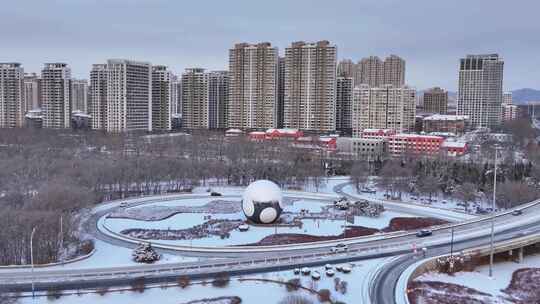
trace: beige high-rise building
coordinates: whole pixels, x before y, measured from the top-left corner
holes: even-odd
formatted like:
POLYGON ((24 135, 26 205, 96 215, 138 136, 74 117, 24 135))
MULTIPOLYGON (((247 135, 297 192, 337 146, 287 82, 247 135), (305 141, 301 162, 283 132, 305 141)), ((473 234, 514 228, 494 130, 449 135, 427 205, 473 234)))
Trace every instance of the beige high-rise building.
POLYGON ((448 108, 448 92, 443 89, 438 87, 434 87, 424 92, 423 99, 423 111, 427 113, 442 114, 447 114, 448 108))
POLYGON ((81 111, 87 113, 88 109, 87 104, 88 106, 88 81, 85 79, 72 79, 71 84, 72 88, 71 89, 71 105, 72 111, 81 111))
POLYGON ((182 75, 182 124, 184 128, 193 129, 209 129, 209 115, 208 92, 208 79, 207 74, 203 68, 188 68, 182 75))
POLYGON ((233 48, 229 50, 229 70, 230 76, 229 99, 229 112, 228 126, 232 128, 249 129, 255 128, 262 129, 276 127, 277 123, 278 98, 277 94, 278 82, 278 49, 267 42, 256 44, 243 43, 237 44, 233 48))
POLYGON ((25 73, 24 80, 24 88, 25 104, 27 111, 40 108, 41 106, 41 98, 40 81, 39 76, 35 73, 25 73))
POLYGON ((405 85, 405 61, 397 55, 391 55, 383 60, 376 56, 371 56, 358 61, 356 76, 357 80, 355 85, 366 84, 372 87, 381 87, 388 84, 398 87, 405 85))
POLYGON ((26 107, 24 95, 24 69, 20 63, 0 63, 0 128, 9 128, 22 127, 24 124, 24 116, 26 111, 26 107))
POLYGON ((208 100, 208 127, 211 129, 222 129, 227 127, 228 113, 227 114, 229 99, 229 71, 213 71, 208 73, 207 77, 208 79, 208 94, 207 92, 208 100))
POLYGON ((314 43, 301 42, 293 42, 290 47, 286 48, 285 57, 285 87, 284 110, 284 127, 318 131, 334 131, 336 127, 336 69, 337 47, 326 41, 321 41, 314 43))
POLYGON ((415 122, 415 114, 416 90, 407 86, 399 87, 395 87, 391 85, 387 85, 377 88, 372 88, 367 85, 362 85, 354 89, 353 94, 352 127, 354 137, 359 137, 364 129, 391 129, 400 132, 413 131, 415 122))
POLYGON ((338 77, 349 77, 353 78, 356 72, 356 65, 352 60, 348 59, 342 59, 338 64, 337 71, 338 77))
POLYGON ((336 129, 341 131, 350 132, 352 127, 352 110, 353 88, 353 77, 337 77, 337 86, 336 109, 336 129))
POLYGON ((71 70, 66 63, 46 63, 41 72, 41 92, 42 102, 43 128, 70 128, 71 114, 71 70))
POLYGON ((93 64, 90 73, 90 95, 88 108, 88 112, 91 117, 91 128, 98 130, 107 130, 107 79, 108 75, 107 68, 107 64, 93 64))
POLYGON ((457 102, 457 114, 470 116, 472 128, 485 127, 490 128, 500 125, 502 117, 501 113, 503 100, 503 75, 504 61, 496 54, 488 54, 486 55, 468 55, 460 60, 459 79, 457 102))
POLYGON ((174 100, 175 95, 174 90, 174 78, 172 72, 168 70, 166 66, 160 65, 152 66, 152 131, 162 131, 171 130, 172 127, 171 122, 174 100))
POLYGON ((371 57, 363 58, 358 63, 357 73, 360 74, 357 76, 358 80, 357 86, 361 84, 366 84, 372 87, 377 87, 383 85, 384 75, 384 66, 383 62, 379 57, 375 56, 369 56, 371 57))
POLYGON ((106 131, 111 132, 152 131, 152 68, 151 63, 120 59, 111 59, 107 61, 107 114, 106 131))
POLYGON ((277 108, 277 127, 282 129, 284 122, 284 109, 285 87, 285 57, 279 57, 278 62, 278 79, 277 108))
POLYGON ((385 59, 383 65, 384 74, 383 81, 382 85, 392 85, 396 87, 400 87, 405 85, 405 61, 397 55, 391 55, 385 59))

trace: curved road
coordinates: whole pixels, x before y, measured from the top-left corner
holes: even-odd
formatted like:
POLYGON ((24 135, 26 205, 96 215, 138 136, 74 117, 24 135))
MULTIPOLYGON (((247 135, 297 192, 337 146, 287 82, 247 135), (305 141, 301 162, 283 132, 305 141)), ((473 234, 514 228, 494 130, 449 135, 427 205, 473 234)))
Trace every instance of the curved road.
MULTIPOLYGON (((375 303, 393 303, 393 294, 387 286, 393 286, 406 265, 416 261, 408 254, 413 246, 429 248, 428 253, 433 255, 448 251, 451 228, 444 226, 434 229, 433 236, 420 239, 412 233, 399 233, 355 240, 324 242, 294 246, 283 246, 273 249, 267 247, 257 248, 228 248, 219 256, 227 258, 191 263, 185 263, 88 269, 57 270, 37 269, 32 276, 29 269, 15 271, 0 271, 0 290, 29 290, 31 281, 35 280, 38 289, 45 290, 52 286, 76 288, 118 285, 125 285, 140 277, 145 277, 148 282, 156 282, 174 279, 180 275, 186 275, 196 278, 212 277, 215 273, 226 271, 232 274, 264 272, 288 269, 297 267, 358 260, 395 255, 405 255, 383 267, 372 284, 371 301, 375 303), (328 249, 337 242, 348 242, 350 252, 339 254, 331 254, 328 249)), ((506 212, 495 216, 497 240, 503 240, 523 234, 524 228, 535 232, 540 226, 540 200, 523 207, 523 215, 517 218, 506 212)), ((454 228, 456 249, 473 247, 486 242, 489 238, 489 217, 486 217, 459 224, 454 228)), ((203 255, 199 249, 183 248, 197 256, 203 255)), ((95 216, 99 217, 108 209, 106 205, 98 209, 95 216)), ((343 184, 336 187, 336 193, 342 194, 343 184)), ((116 242, 119 240, 103 238, 104 241, 116 242)))

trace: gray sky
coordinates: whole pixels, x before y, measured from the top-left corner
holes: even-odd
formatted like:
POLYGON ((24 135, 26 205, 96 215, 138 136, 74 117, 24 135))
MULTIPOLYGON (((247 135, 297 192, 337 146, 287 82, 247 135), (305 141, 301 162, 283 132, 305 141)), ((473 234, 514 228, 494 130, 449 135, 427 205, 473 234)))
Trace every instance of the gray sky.
POLYGON ((87 78, 92 63, 100 63, 109 58, 126 58, 167 65, 180 74, 184 68, 198 66, 210 69, 226 69, 228 64, 228 49, 235 43, 268 41, 279 47, 281 51, 293 41, 328 40, 338 45, 338 57, 357 60, 364 56, 377 55, 382 57, 394 53, 407 60, 407 83, 420 89, 436 85, 455 90, 457 83, 457 64, 460 57, 469 53, 499 53, 505 60, 505 89, 515 89, 525 87, 540 88, 540 24, 538 20, 540 1, 536 0, 313 0, 213 0, 4 0, 0 10, 0 61, 15 61, 23 63, 27 72, 39 72, 44 62, 61 61, 69 63, 76 78, 87 78))

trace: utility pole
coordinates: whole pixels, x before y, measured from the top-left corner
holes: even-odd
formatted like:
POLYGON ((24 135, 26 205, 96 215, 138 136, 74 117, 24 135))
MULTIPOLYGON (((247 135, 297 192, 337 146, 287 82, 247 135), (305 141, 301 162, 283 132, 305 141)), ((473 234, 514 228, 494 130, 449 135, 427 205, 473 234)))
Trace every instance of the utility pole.
POLYGON ((32 230, 30 237, 30 250, 31 266, 32 282, 31 280, 32 298, 36 297, 35 296, 35 286, 34 269, 34 265, 33 246, 33 239, 36 229, 36 227, 35 226, 32 230))
POLYGON ((494 179, 493 192, 492 207, 491 228, 490 252, 490 254, 489 277, 492 278, 493 272, 494 249, 494 216, 496 205, 496 196, 497 174, 497 164, 498 152, 499 148, 495 147, 494 179))

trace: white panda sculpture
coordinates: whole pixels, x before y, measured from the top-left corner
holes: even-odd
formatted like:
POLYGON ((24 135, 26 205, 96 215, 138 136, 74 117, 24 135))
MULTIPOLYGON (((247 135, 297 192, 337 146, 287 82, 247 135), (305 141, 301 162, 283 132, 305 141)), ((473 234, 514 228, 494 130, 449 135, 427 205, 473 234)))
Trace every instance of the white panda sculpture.
POLYGON ((283 199, 281 190, 278 185, 271 181, 267 180, 259 180, 251 183, 245 190, 242 199, 242 208, 245 215, 252 222, 260 224, 269 224, 275 222, 279 217, 283 209, 283 199))

